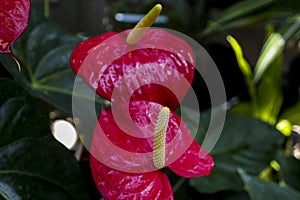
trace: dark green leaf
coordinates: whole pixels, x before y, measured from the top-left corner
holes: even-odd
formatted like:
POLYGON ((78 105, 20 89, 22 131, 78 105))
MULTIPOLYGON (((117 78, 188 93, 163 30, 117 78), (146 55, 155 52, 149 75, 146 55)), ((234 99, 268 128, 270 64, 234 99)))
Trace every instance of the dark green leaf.
POLYGON ((88 159, 83 159, 79 161, 79 165, 81 170, 84 175, 85 183, 86 183, 86 187, 88 191, 89 197, 90 200, 99 200, 101 199, 101 195, 97 188, 96 183, 95 185, 94 181, 90 167, 90 164, 88 159))
MULTIPOLYGON (((46 56, 49 52, 49 51, 63 45, 69 44, 73 46, 73 49, 77 43, 81 41, 80 40, 79 38, 69 34, 65 33, 50 23, 44 23, 37 25, 29 35, 27 39, 26 54, 27 52, 27 65, 30 66, 29 70, 32 74, 33 76, 39 63, 45 55, 46 56)), ((69 59, 68 61, 68 62, 64 64, 69 64, 69 59)))
POLYGON ((21 138, 28 137, 40 137, 45 135, 49 130, 49 119, 41 114, 38 110, 36 102, 29 96, 17 85, 14 81, 6 79, 0 79, 0 104, 1 102, 0 111, 0 134, 1 138, 0 143, 0 147, 1 147, 21 138))
POLYGON ((291 156, 284 155, 283 152, 279 152, 277 158, 280 165, 281 166, 282 176, 283 179, 286 184, 300 191, 300 178, 299 180, 300 174, 300 160, 297 160, 295 157, 291 156))
MULTIPOLYGON (((72 70, 70 64, 69 57, 75 46, 81 40, 77 37, 63 32, 49 22, 43 22, 45 23, 40 23, 34 28, 32 28, 30 33, 26 33, 27 37, 19 41, 21 43, 14 51, 18 53, 22 57, 17 57, 21 62, 21 72, 19 71, 16 62, 8 55, 0 55, 0 61, 19 83, 21 85, 33 96, 37 97, 47 102, 57 108, 69 114, 72 114, 72 95, 82 98, 89 99, 94 99, 89 96, 82 94, 73 93, 73 87, 76 76, 72 70), (24 44, 26 48, 24 50, 24 44)), ((106 101, 97 96, 96 102, 101 105, 105 103, 106 101)), ((80 84, 86 84, 81 81, 80 84)))
POLYGON ((291 13, 294 12, 299 12, 300 8, 300 6, 299 2, 298 2, 294 0, 277 0, 276 5, 276 7, 282 8, 284 5, 284 9, 285 8, 289 9, 291 13))
POLYGON ((173 188, 175 200, 189 200, 197 198, 194 196, 198 196, 199 199, 200 194, 194 193, 189 192, 190 188, 190 187, 187 180, 183 178, 179 178, 177 183, 175 183, 180 185, 176 185, 174 186, 179 186, 176 188, 175 189, 173 185, 173 188))
POLYGON ((25 96, 26 94, 26 92, 14 81, 9 79, 1 78, 0 79, 0 105, 4 104, 7 101, 12 98, 21 96, 25 96))
MULTIPOLYGON (((236 170, 240 167, 244 169, 249 173, 257 176, 270 162, 274 158, 276 150, 283 144, 284 138, 275 128, 263 122, 250 117, 238 115, 231 113, 227 113, 225 124, 221 135, 216 145, 210 153, 213 157, 215 162, 215 167, 210 176, 206 177, 201 177, 190 179, 192 186, 200 192, 207 193, 211 193, 223 190, 242 190, 242 182, 236 170)), ((205 129, 208 127, 207 114, 201 113, 201 129, 205 129)))
POLYGON ((0 149, 0 196, 7 197, 10 199, 20 199, 24 200, 41 199, 66 199, 70 200, 77 199, 87 199, 87 195, 81 174, 77 162, 71 153, 60 144, 52 139, 23 139, 9 145, 0 149))
POLYGON ((72 198, 71 196, 58 186, 47 181, 42 178, 37 177, 37 175, 26 174, 21 172, 16 172, 10 171, 2 172, 2 174, 0 170, 0 195, 5 199, 13 200, 14 199, 30 200, 35 199, 53 200, 54 199, 67 200, 72 198))
POLYGON ((260 20, 269 18, 275 14, 279 14, 277 12, 269 11, 265 9, 268 8, 272 6, 272 4, 277 0, 245 0, 237 3, 227 9, 221 13, 221 14, 216 21, 211 22, 207 28, 200 34, 203 35, 207 35, 218 31, 222 31, 227 30, 233 28, 249 25, 260 20), (259 14, 260 11, 264 11, 260 13, 259 14))
POLYGON ((240 176, 242 177, 244 184, 245 184, 248 191, 252 200, 283 200, 281 199, 293 200, 300 199, 300 193, 297 191, 287 186, 283 187, 280 186, 272 182, 269 182, 261 180, 255 177, 249 175, 244 171, 243 170, 239 170, 240 176))
POLYGON ((194 199, 196 200, 200 199, 203 200, 214 200, 218 199, 223 200, 248 200, 250 199, 249 195, 245 192, 240 192, 224 191, 225 192, 221 192, 210 194, 201 194, 201 197, 199 198, 194 199))
MULTIPOLYGON (((212 33, 218 31, 229 31, 235 29, 247 27, 252 25, 255 26, 255 24, 260 23, 264 21, 268 22, 271 19, 276 17, 277 18, 284 18, 289 16, 290 14, 290 12, 286 11, 284 11, 269 9, 267 10, 262 11, 264 12, 255 13, 244 17, 238 18, 232 21, 230 21, 222 25, 216 29, 215 30, 211 30, 212 33)), ((210 22, 213 24, 214 24, 214 22, 210 22)))
POLYGON ((238 19, 244 16, 255 13, 272 5, 276 0, 244 0, 242 1, 237 3, 230 7, 222 13, 221 17, 220 15, 219 23, 222 23, 234 20, 234 19, 238 19))
POLYGON ((166 169, 165 172, 167 175, 171 183, 174 194, 174 199, 177 200, 200 200, 198 199, 205 200, 214 200, 218 199, 227 200, 237 200, 235 199, 242 200, 249 200, 249 195, 245 192, 225 191, 209 194, 205 193, 200 193, 190 186, 188 179, 178 176, 171 172, 170 170, 166 169))

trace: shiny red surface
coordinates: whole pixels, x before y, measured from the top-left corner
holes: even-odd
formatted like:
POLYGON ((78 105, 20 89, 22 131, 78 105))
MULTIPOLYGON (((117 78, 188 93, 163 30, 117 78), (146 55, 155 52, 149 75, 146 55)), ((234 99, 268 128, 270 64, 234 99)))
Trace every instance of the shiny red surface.
POLYGON ((24 31, 28 25, 29 14, 30 10, 30 1, 28 0, 0 0, 0 53, 11 53, 12 49, 11 49, 13 44, 19 37, 24 31))
POLYGON ((136 45, 127 45, 125 41, 128 31, 120 33, 109 32, 82 42, 75 48, 70 59, 73 70, 92 88, 101 96, 113 102, 113 106, 102 110, 92 140, 90 165, 95 182, 99 190, 105 199, 174 199, 172 189, 167 176, 160 170, 154 169, 151 157, 144 156, 153 151, 153 133, 158 114, 161 108, 165 106, 169 107, 171 112, 166 135, 166 166, 178 175, 189 178, 204 175, 209 175, 214 165, 212 157, 194 141, 188 129, 180 117, 173 112, 180 104, 193 79, 195 62, 193 52, 189 45, 181 39, 162 30, 150 29, 136 45), (122 157, 122 152, 127 153, 128 157, 122 157), (116 90, 118 95, 113 95, 116 90), (184 84, 183 78, 188 84, 184 84), (145 172, 140 172, 145 168, 145 172), (143 71, 139 73, 133 73, 143 71))
MULTIPOLYGON (((148 163, 151 166, 151 157, 141 156, 137 156, 127 165, 127 159, 119 156, 114 156, 119 153, 113 149, 112 155, 102 150, 108 148, 99 135, 103 134, 116 146, 128 151, 128 155, 132 152, 144 153, 153 151, 153 137, 143 138, 134 137, 121 130, 116 123, 112 114, 111 108, 107 108, 102 111, 99 118, 99 124, 103 130, 95 129, 91 150, 91 167, 93 176, 100 192, 107 199, 173 199, 173 193, 169 182, 165 174, 153 167, 148 169, 153 171, 142 173, 130 173, 115 169, 113 167, 123 168, 125 170, 134 169, 134 166, 145 163, 150 159, 148 163), (109 160, 110 155, 113 159, 109 160), (104 165, 107 164, 112 166, 104 165)), ((214 165, 213 158, 192 139, 189 131, 185 125, 181 126, 179 124, 184 122, 172 111, 170 117, 167 132, 167 137, 166 144, 172 143, 172 148, 166 151, 166 155, 176 152, 184 150, 175 161, 165 166, 178 175, 188 178, 204 175, 209 175, 214 165), (175 142, 173 140, 177 133, 180 127, 184 138, 191 138, 189 146, 182 146, 183 142, 179 141, 175 142)), ((158 113, 149 112, 150 105, 156 103, 142 102, 131 102, 130 111, 132 120, 136 123, 137 127, 141 126, 145 127, 151 131, 154 127, 153 120, 158 113)), ((129 127, 129 129, 142 137, 145 134, 139 128, 129 127)), ((150 166, 143 166, 146 168, 150 166)))
POLYGON ((71 56, 71 64, 74 71, 86 81, 88 85, 96 91, 101 96, 111 101, 120 103, 124 101, 123 97, 130 94, 132 100, 144 100, 156 102, 175 110, 179 105, 179 101, 183 98, 190 85, 186 84, 181 84, 183 77, 186 82, 191 83, 194 75, 194 56, 189 45, 182 40, 162 30, 150 29, 145 34, 139 42, 135 45, 127 45, 125 41, 128 31, 120 33, 109 32, 99 36, 87 40, 78 45, 71 56), (120 93, 119 99, 112 99, 112 92, 117 88, 120 93), (168 89, 170 85, 176 88, 178 93, 177 97, 168 89), (135 70, 139 70, 140 75, 136 76, 136 73, 129 73, 135 70), (156 84, 162 82, 167 85, 166 87, 156 84), (120 83, 117 82, 119 81, 126 76, 126 80, 120 83), (139 85, 146 81, 153 83, 139 85), (174 70, 169 70, 164 67, 174 70))

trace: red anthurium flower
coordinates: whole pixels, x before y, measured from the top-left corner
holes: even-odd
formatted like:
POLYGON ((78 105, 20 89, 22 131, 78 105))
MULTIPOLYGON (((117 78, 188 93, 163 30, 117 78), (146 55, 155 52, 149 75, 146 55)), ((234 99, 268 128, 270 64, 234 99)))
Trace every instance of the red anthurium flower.
POLYGON ((126 173, 109 168, 102 164, 96 159, 92 156, 90 162, 92 169, 93 176, 101 193, 105 199, 123 199, 121 200, 144 199, 146 200, 151 199, 155 199, 168 200, 173 199, 173 193, 167 176, 163 172, 159 171, 146 173, 142 174, 126 173))
POLYGON ((26 28, 28 24, 30 8, 30 0, 0 0, 0 6, 1 4, 0 11, 0 53, 11 53, 11 47, 18 37, 23 33, 26 28))
POLYGON ((185 41, 165 31, 156 29, 148 29, 137 43, 126 43, 129 32, 115 33, 110 32, 82 42, 76 47, 71 56, 71 64, 74 71, 85 80, 90 87, 101 96, 113 102, 113 106, 102 110, 98 119, 98 123, 94 131, 91 147, 91 155, 90 164, 93 176, 99 190, 105 199, 158 199, 165 200, 174 198, 171 186, 167 177, 160 169, 167 167, 178 175, 188 178, 204 175, 209 175, 214 165, 212 157, 195 142, 188 129, 179 116, 174 113, 189 88, 194 76, 194 57, 192 49, 185 41))
POLYGON ((119 33, 109 32, 82 42, 76 47, 71 56, 71 63, 73 70, 87 82, 89 86, 93 88, 99 95, 113 102, 122 100, 112 98, 112 93, 115 89, 115 86, 124 74, 133 70, 138 70, 142 71, 146 69, 145 66, 152 66, 153 70, 148 69, 149 72, 130 79, 132 80, 137 79, 134 83, 125 81, 124 83, 118 84, 119 98, 123 98, 130 93, 132 100, 145 100, 158 102, 173 109, 177 108, 181 99, 183 98, 189 86, 187 83, 185 88, 178 79, 184 78, 188 83, 192 82, 194 74, 194 56, 189 45, 181 39, 163 30, 149 29, 136 45, 129 45, 125 42, 129 31, 119 33), (168 79, 168 84, 173 86, 177 85, 177 98, 174 98, 174 94, 170 90, 164 87, 154 84, 163 79, 168 79), (132 84, 138 84, 147 79, 152 83, 139 86, 136 91, 131 91, 135 88, 132 84), (160 66, 172 68, 169 72, 160 66), (156 72, 157 69, 164 70, 160 72, 156 72), (180 75, 172 74, 175 71, 180 75))
MULTIPOLYGON (((105 199, 173 199, 173 193, 168 179, 165 174, 153 165, 154 160, 152 155, 155 150, 154 136, 144 138, 145 132, 145 128, 151 132, 156 128, 158 112, 164 107, 156 103, 144 101, 131 101, 129 111, 132 119, 136 126, 127 125, 126 120, 116 119, 113 115, 112 108, 107 108, 102 111, 98 121, 100 125, 95 129, 92 142, 91 153, 91 165, 92 173, 98 188, 105 199), (115 156, 121 154, 121 149, 127 151, 127 156, 115 156), (121 125, 125 132, 117 125, 116 120, 126 123, 121 125), (135 136, 129 135, 126 131, 133 131, 135 136), (133 159, 128 162, 132 152, 139 153, 132 155, 133 159), (147 172, 138 172, 143 170, 147 172)), ((167 124, 165 144, 165 166, 178 175, 189 178, 204 175, 209 175, 213 167, 214 163, 210 155, 202 149, 193 139, 188 129, 178 115, 171 111, 167 124)), ((120 112, 121 117, 123 112, 120 112)))

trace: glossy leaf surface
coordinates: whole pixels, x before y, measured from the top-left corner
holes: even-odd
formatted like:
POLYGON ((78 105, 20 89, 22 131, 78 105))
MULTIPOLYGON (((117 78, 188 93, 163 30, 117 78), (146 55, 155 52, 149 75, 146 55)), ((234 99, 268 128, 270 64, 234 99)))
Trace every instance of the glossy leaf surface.
POLYGON ((64 199, 68 200, 79 199, 77 200, 87 199, 87 197, 81 174, 76 160, 62 145, 52 139, 22 139, 0 149, 0 197, 4 198, 13 199, 31 200, 32 199, 64 199))
MULTIPOLYGON (((70 55, 73 49, 81 40, 77 37, 66 33, 62 31, 50 22, 46 20, 39 20, 42 17, 33 12, 31 17, 32 21, 24 35, 18 40, 15 46, 14 52, 20 61, 22 70, 20 72, 14 60, 8 55, 0 55, 0 61, 10 73, 11 73, 21 86, 25 88, 31 95, 39 98, 59 109, 70 114, 72 113, 72 95, 82 98, 89 99, 90 97, 83 94, 72 93, 73 87, 76 76, 70 67, 69 60, 70 55)), ((97 99, 97 104, 101 104, 105 102, 98 98, 97 99)), ((85 84, 80 79, 77 84, 85 84)))
POLYGON ((87 199, 87 196, 81 173, 78 166, 77 162, 71 153, 55 140, 50 133, 49 118, 39 111, 39 106, 15 81, 7 79, 0 79, 0 134, 1 138, 0 143, 0 199, 19 199, 23 200, 36 199, 87 199))
POLYGON ((285 183, 290 186, 299 191, 300 191, 300 179, 299 181, 300 173, 300 160, 299 160, 292 156, 284 155, 284 153, 283 152, 279 152, 277 156, 277 159, 280 165, 281 165, 282 173, 282 177, 285 183))
MULTIPOLYGON (((243 183, 237 173, 237 168, 243 168, 247 173, 255 175, 259 174, 270 162, 275 156, 276 150, 283 144, 284 138, 275 128, 263 122, 250 117, 238 115, 232 113, 228 113, 222 133, 215 147, 210 153, 214 159, 215 163, 215 167, 209 177, 201 177, 190 179, 192 186, 200 192, 207 193, 211 193, 224 190, 242 190, 243 183)), ((202 113, 201 123, 202 132, 206 130, 209 119, 209 115, 202 113)))
POLYGON ((287 186, 282 187, 272 182, 269 182, 261 180, 255 177, 249 175, 245 172, 243 170, 239 170, 239 173, 243 180, 248 190, 250 196, 252 200, 271 200, 292 199, 290 200, 295 199, 295 200, 300 198, 300 193, 297 191, 287 186))
POLYGON ((252 24, 260 20, 270 18, 274 14, 279 12, 269 13, 267 9, 272 6, 276 0, 245 0, 236 3, 225 10, 221 13, 217 20, 210 22, 208 26, 204 30, 200 35, 208 35, 220 31, 222 31, 234 28, 241 27, 252 24), (265 12, 259 12, 263 10, 265 12))
POLYGON ((0 79, 0 136, 1 138, 0 143, 0 147, 1 147, 22 138, 27 137, 39 137, 44 136, 49 129, 49 120, 39 112, 37 108, 37 104, 30 96, 26 94, 24 90, 13 81, 6 79, 0 79))

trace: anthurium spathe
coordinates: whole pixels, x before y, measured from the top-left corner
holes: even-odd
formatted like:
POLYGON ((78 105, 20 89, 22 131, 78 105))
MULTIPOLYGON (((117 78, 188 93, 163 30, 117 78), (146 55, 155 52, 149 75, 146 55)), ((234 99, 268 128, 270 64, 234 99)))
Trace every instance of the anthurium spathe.
POLYGON ((131 30, 129 30, 119 33, 113 32, 109 32, 84 41, 76 47, 71 56, 71 63, 73 70, 87 82, 89 86, 95 90, 99 95, 113 102, 118 101, 124 101, 124 97, 130 93, 132 100, 145 100, 158 102, 173 109, 178 108, 179 102, 183 97, 188 89, 189 85, 184 86, 179 79, 184 78, 188 83, 192 82, 194 74, 194 55, 192 50, 188 44, 181 39, 163 30, 155 29, 149 29, 143 36, 137 44, 129 46, 126 42, 126 38, 131 30), (152 66, 153 70, 148 68, 148 72, 142 75, 135 77, 136 81, 135 83, 125 81, 124 83, 118 85, 118 81, 127 73, 133 70, 146 70, 146 66, 152 66), (156 83, 163 79, 167 79, 169 85, 177 86, 177 98, 168 98, 175 95, 170 90, 165 87, 159 86, 156 83), (115 89, 117 83, 120 94, 117 99, 112 98, 112 94, 115 89), (142 82, 147 79, 152 82, 138 87, 132 86, 142 82), (168 70, 160 66, 166 66, 174 70, 168 70), (169 74, 173 72, 179 72, 179 74, 169 74), (133 88, 138 88, 134 92, 133 88), (147 89, 151 86, 151 90, 147 89))
MULTIPOLYGON (((194 141, 188 129, 179 116, 174 113, 188 90, 193 79, 195 61, 193 52, 189 45, 182 39, 163 30, 157 29, 135 29, 117 33, 109 32, 82 42, 76 47, 71 56, 71 64, 74 71, 85 80, 88 85, 94 89, 96 93, 112 102, 112 106, 101 111, 94 133, 91 146, 91 159, 90 164, 93 176, 99 190, 105 199, 173 199, 172 189, 167 177, 161 169, 168 168, 178 175, 188 178, 204 175, 209 175, 214 165, 212 157, 194 141)), ((149 21, 142 20, 142 24, 149 25, 149 21)), ((160 6, 155 6, 154 11, 160 10, 160 6)))
MULTIPOLYGON (((163 106, 153 102, 141 101, 131 101, 129 108, 131 118, 136 125, 136 127, 127 126, 122 128, 126 130, 130 130, 134 132, 135 136, 130 135, 118 126, 112 113, 113 107, 105 109, 101 112, 99 119, 99 126, 95 129, 91 149, 91 167, 93 176, 100 192, 107 199, 159 199, 163 200, 168 199, 173 199, 173 194, 171 186, 166 175, 159 169, 155 167, 152 155, 155 150, 155 135, 151 137, 143 138, 145 134, 145 126, 151 133, 158 122, 156 119, 163 106), (121 151, 113 147, 114 146, 127 151, 128 156, 123 157, 118 153, 121 151), (133 155, 128 163, 128 158, 133 152, 138 154, 133 155), (111 142, 105 142, 106 138, 111 142), (139 172, 143 170, 147 172, 139 172)), ((174 112, 170 111, 170 115, 167 124, 165 143, 165 166, 178 175, 189 178, 204 175, 209 175, 213 167, 214 163, 210 155, 202 149, 193 139, 189 131, 182 120, 174 112)))
POLYGON ((1 4, 0 11, 0 53, 12 53, 12 49, 11 49, 13 44, 17 39, 24 31, 28 25, 29 16, 30 8, 30 0, 0 0, 0 6, 1 4))
POLYGON ((189 87, 194 75, 194 55, 192 49, 185 41, 178 37, 163 30, 157 29, 148 29, 162 10, 162 6, 158 4, 131 30, 127 30, 121 33, 109 32, 82 42, 76 47, 71 56, 71 64, 74 71, 80 76, 101 96, 115 103, 117 101, 119 103, 128 101, 127 97, 130 95, 131 100, 144 100, 158 102, 173 109, 177 108, 189 87), (123 80, 120 84, 119 80, 127 74, 131 75, 137 72, 139 75, 128 78, 132 81, 123 80), (176 99, 173 93, 168 88, 172 86, 176 86, 176 99), (116 84, 118 92, 117 99, 113 98, 112 94, 116 89, 116 84), (188 83, 182 84, 182 78, 188 83), (169 83, 166 86, 162 83, 169 83), (149 81, 146 84, 144 80, 149 81))
MULTIPOLYGON (((74 51, 71 57, 72 68, 99 94, 106 99, 113 101, 113 107, 102 110, 99 117, 98 125, 94 132, 92 143, 90 164, 94 179, 101 194, 107 199, 173 199, 172 189, 167 177, 162 171, 153 165, 154 136, 144 137, 154 132, 159 111, 165 107, 171 108, 166 130, 164 167, 171 169, 174 173, 187 178, 210 174, 214 164, 213 160, 209 154, 202 149, 193 139, 189 131, 182 120, 173 111, 179 106, 180 100, 174 95, 168 95, 176 90, 181 90, 179 97, 183 97, 188 87, 183 87, 178 76, 166 76, 167 73, 161 74, 160 68, 167 63, 191 84, 194 72, 193 54, 189 47, 182 50, 182 46, 189 46, 180 39, 172 36, 181 43, 181 51, 190 56, 188 60, 182 55, 159 49, 149 48, 136 49, 120 56, 107 65, 97 65, 93 64, 110 56, 115 48, 121 48, 117 44, 100 48, 99 44, 107 39, 114 36, 114 33, 108 33, 82 42, 74 51), (130 85, 131 80, 153 78, 154 82, 159 80, 154 77, 162 77, 163 82, 173 86, 172 90, 165 89, 162 85, 150 84, 142 85, 143 90, 133 90, 130 85), (145 69, 150 65, 156 70, 149 70, 145 76, 139 77, 129 76, 124 84, 117 84, 118 80, 130 73, 133 68, 145 69), (122 114, 126 112, 126 101, 122 97, 130 94, 130 118, 137 126, 125 127, 126 132, 121 129, 115 120, 126 126, 128 116, 122 114), (114 100, 112 94, 114 90, 122 91, 116 96, 122 99, 114 100), (97 48, 102 56, 97 53, 87 58, 97 48), (122 150, 126 151, 124 157, 120 156, 122 150), (118 110, 118 115, 113 114, 114 109, 118 110), (175 55, 179 59, 174 62, 175 55), (149 112, 153 106, 157 108, 149 112), (103 76, 106 81, 102 81, 103 76)), ((162 31, 156 41, 165 42, 164 36, 170 34, 162 31)), ((121 41, 127 37, 118 36, 121 41)), ((124 49, 129 49, 126 45, 123 40, 124 49)), ((179 49, 173 42, 173 49, 179 49)), ((146 36, 151 33, 145 32, 146 36)))

